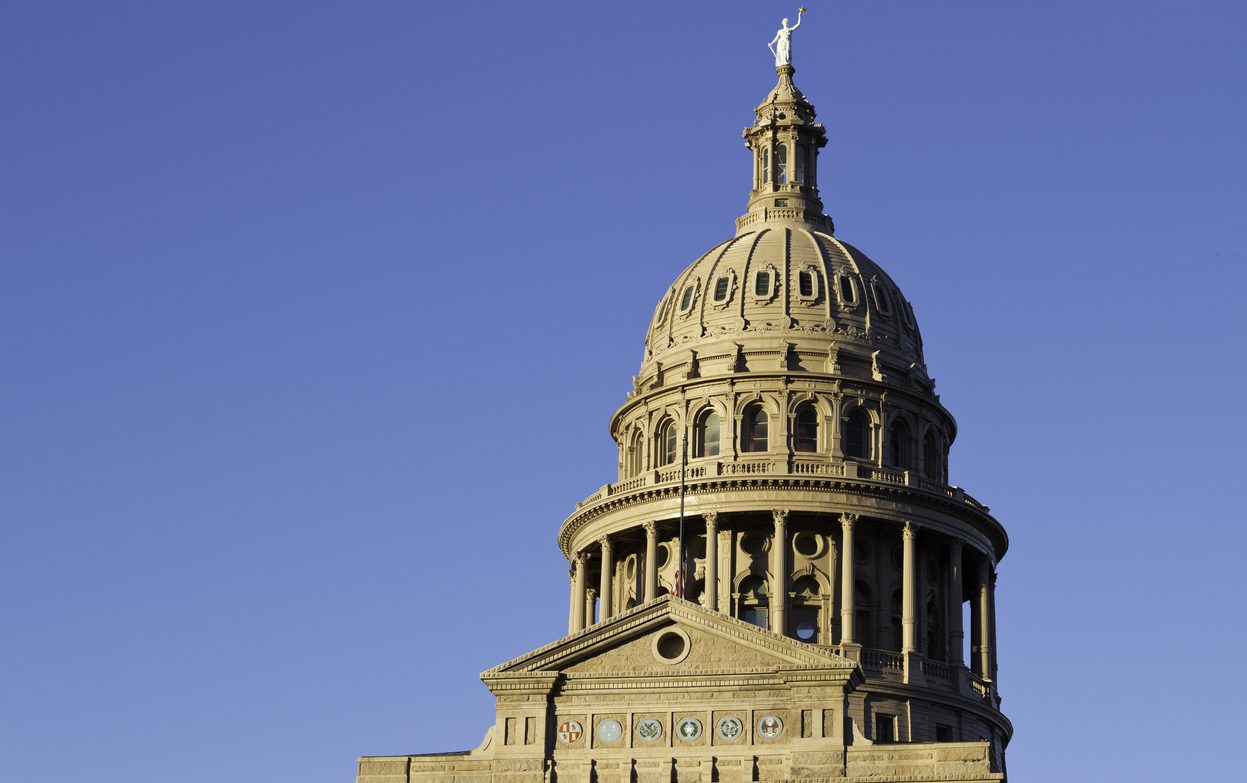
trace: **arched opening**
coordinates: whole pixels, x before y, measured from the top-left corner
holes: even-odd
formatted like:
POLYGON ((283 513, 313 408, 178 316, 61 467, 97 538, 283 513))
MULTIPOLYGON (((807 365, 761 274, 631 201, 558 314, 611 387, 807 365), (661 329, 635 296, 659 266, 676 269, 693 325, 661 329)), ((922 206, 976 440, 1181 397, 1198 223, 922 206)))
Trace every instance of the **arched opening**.
POLYGON ((792 585, 791 635, 804 642, 818 643, 821 634, 820 601, 820 586, 817 580, 811 576, 806 575, 798 578, 792 585))
POLYGON ((627 449, 626 458, 627 458, 626 467, 627 474, 631 477, 635 477, 641 473, 644 467, 643 462, 643 437, 640 429, 636 429, 632 432, 627 449))
POLYGON ((657 464, 661 467, 675 462, 677 449, 677 436, 675 422, 667 418, 660 426, 656 436, 655 451, 657 455, 657 464))
POLYGON ((768 597, 768 588, 767 581, 764 577, 754 574, 742 581, 739 591, 738 618, 761 628, 769 628, 768 597))
POLYGON ((934 601, 928 601, 926 608, 927 627, 926 636, 926 657, 936 660, 947 660, 947 648, 945 642, 945 629, 937 606, 934 601))
POLYGON ((796 153, 795 158, 795 182, 800 185, 805 184, 806 168, 805 144, 797 144, 795 149, 796 153))
POLYGON ((768 418, 766 412, 761 405, 755 404, 747 407, 742 417, 741 452, 764 452, 768 450, 768 418))
POLYGON ((783 144, 777 144, 775 150, 775 180, 777 184, 788 184, 788 157, 787 146, 783 144))
POLYGON ((928 480, 939 481, 944 480, 941 452, 937 438, 933 431, 928 431, 924 437, 923 450, 923 473, 928 480))
POLYGON ((794 450, 798 452, 817 452, 818 428, 817 412, 813 403, 805 403, 797 408, 794 424, 794 450))
POLYGON ((868 583, 861 580, 855 580, 854 589, 854 605, 855 631, 856 641, 866 647, 877 647, 877 635, 874 611, 875 602, 873 592, 868 583))
POLYGON ((905 470, 911 469, 912 465, 911 435, 909 427, 902 418, 897 417, 892 422, 889 428, 885 454, 885 461, 888 465, 905 470))
POLYGON ((852 411, 844 420, 844 427, 842 435, 842 450, 845 456, 855 458, 870 459, 869 415, 859 408, 852 411))
POLYGON ((720 452, 720 436, 721 428, 719 415, 712 409, 707 409, 697 418, 694 430, 694 457, 708 457, 717 456, 720 452))

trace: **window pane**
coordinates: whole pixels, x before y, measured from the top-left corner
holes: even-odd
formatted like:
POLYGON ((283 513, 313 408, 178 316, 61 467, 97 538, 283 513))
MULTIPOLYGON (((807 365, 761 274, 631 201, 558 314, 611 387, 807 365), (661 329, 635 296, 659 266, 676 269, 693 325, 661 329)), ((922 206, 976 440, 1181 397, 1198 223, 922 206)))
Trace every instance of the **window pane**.
POLYGON ((839 275, 838 279, 840 290, 842 300, 847 303, 851 303, 855 301, 853 281, 845 275, 839 275))
POLYGON ((799 274, 799 291, 801 296, 806 297, 810 297, 814 296, 814 279, 813 272, 809 271, 804 271, 799 274))
POLYGON ((759 271, 755 277, 755 296, 760 297, 766 297, 770 295, 771 289, 771 277, 769 272, 765 271, 759 271))
POLYGON ((814 409, 807 405, 799 410, 796 419, 794 447, 797 452, 815 452, 817 448, 817 415, 814 409))
POLYGON ((794 611, 794 631, 796 638, 805 641, 813 641, 817 635, 818 629, 818 610, 809 608, 801 608, 794 611))
POLYGON ((687 310, 691 305, 694 292, 694 286, 690 285, 685 289, 681 298, 680 309, 683 311, 687 310))
POLYGON ((718 302, 724 301, 727 297, 731 279, 727 276, 721 276, 716 281, 714 293, 714 300, 718 302))
POLYGON ((720 424, 718 415, 712 412, 703 417, 701 438, 702 446, 700 456, 715 456, 719 455, 720 435, 720 424))
POLYGON ((788 180, 787 149, 785 145, 781 144, 776 146, 775 153, 775 164, 776 182, 779 184, 787 184, 788 180))
POLYGON ((768 628, 768 610, 764 607, 743 607, 741 615, 741 619, 758 627, 763 628, 768 628))

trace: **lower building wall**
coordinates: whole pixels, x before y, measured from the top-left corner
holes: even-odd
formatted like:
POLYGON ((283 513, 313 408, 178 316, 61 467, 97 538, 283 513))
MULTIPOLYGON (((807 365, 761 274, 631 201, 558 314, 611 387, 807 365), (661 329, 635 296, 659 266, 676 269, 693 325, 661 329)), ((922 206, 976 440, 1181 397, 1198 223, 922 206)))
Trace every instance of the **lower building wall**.
POLYGON ((368 757, 359 760, 357 783, 753 783, 837 779, 850 783, 885 780, 955 781, 959 783, 993 783, 1004 780, 1004 774, 993 771, 991 744, 987 742, 897 744, 753 754, 719 755, 710 754, 638 757, 618 754, 552 760, 537 757, 498 759, 475 755, 368 757))

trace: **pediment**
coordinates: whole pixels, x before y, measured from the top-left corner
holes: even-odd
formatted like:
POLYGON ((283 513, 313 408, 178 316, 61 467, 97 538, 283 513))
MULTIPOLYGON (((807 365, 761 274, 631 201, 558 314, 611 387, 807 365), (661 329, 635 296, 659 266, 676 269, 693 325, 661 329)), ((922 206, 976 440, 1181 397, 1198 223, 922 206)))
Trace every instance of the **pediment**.
POLYGON ((542 674, 563 674, 571 677, 605 675, 618 676, 682 676, 790 669, 855 670, 858 666, 847 658, 795 641, 673 596, 664 596, 482 673, 482 679, 542 674))

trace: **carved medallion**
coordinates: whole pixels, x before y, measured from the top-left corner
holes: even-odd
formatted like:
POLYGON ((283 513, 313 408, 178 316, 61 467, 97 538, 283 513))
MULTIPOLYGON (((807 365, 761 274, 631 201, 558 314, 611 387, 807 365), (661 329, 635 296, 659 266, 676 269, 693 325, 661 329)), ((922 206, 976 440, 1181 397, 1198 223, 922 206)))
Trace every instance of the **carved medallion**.
POLYGON ((777 716, 769 715, 762 718, 758 721, 757 728, 758 733, 762 738, 770 740, 776 739, 783 732, 783 721, 777 716))
POLYGON ((573 743, 580 739, 583 734, 583 728, 581 724, 574 720, 562 721, 558 728, 558 737, 559 741, 567 744, 573 743))
POLYGON ((691 717, 686 717, 680 721, 677 727, 677 736, 683 741, 690 742, 698 740, 702 733, 702 724, 698 719, 691 717))
POLYGON ((636 729, 638 735, 644 742, 653 742, 659 739, 662 735, 662 725, 657 720, 651 719, 646 719, 639 722, 636 729))
POLYGON ((733 741, 740 737, 743 731, 743 724, 741 720, 733 716, 728 716, 720 719, 716 728, 716 732, 721 739, 728 741, 733 741))
POLYGON ((601 721, 598 725, 597 732, 598 739, 605 743, 615 743, 622 737, 622 726, 618 721, 611 719, 601 721))

